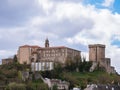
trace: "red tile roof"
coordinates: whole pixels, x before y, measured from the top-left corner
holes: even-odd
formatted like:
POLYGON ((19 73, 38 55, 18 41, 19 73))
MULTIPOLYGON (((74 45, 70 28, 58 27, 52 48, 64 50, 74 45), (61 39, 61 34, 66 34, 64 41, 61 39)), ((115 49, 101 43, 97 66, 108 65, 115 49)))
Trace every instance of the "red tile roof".
POLYGON ((34 45, 35 46, 30 46, 33 48, 42 48, 40 46, 34 45))
MULTIPOLYGON (((35 45, 31 46, 33 45, 22 45, 24 46, 20 46, 20 48, 23 47, 29 47, 33 48, 46 49, 55 49, 62 48, 66 48, 73 49, 68 47, 63 46, 59 46, 49 47, 42 47, 35 45)), ((80 50, 72 49, 78 51, 80 50)))
POLYGON ((24 46, 20 46, 20 48, 23 47, 30 47, 30 45, 22 45, 24 46))
POLYGON ((41 47, 44 48, 68 48, 64 46, 55 46, 53 47, 41 47))
POLYGON ((20 46, 20 48, 23 47, 27 47, 36 48, 40 48, 40 46, 34 45, 33 46, 29 45, 22 45, 24 46, 20 46))

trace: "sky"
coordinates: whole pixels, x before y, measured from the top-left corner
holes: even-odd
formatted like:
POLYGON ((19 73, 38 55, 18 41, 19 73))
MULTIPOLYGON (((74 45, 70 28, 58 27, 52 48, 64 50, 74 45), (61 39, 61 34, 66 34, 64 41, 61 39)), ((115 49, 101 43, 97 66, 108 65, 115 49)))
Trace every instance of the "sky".
POLYGON ((47 36, 50 42, 50 46, 66 46, 72 48, 77 49, 85 53, 81 55, 88 57, 88 45, 91 44, 102 44, 106 45, 106 57, 112 58, 111 59, 111 65, 114 66, 117 72, 120 73, 120 0, 1 0, 0 5, 0 59, 10 57, 17 53, 18 47, 25 44, 34 45, 44 46, 44 42, 47 36))

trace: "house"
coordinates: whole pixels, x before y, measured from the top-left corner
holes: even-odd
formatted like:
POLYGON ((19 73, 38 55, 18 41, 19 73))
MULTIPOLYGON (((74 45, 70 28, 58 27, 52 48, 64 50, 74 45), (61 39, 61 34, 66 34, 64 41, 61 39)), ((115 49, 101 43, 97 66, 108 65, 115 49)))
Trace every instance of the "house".
POLYGON ((98 84, 100 85, 92 84, 91 85, 87 85, 87 88, 83 89, 86 90, 120 90, 120 86, 118 85, 106 85, 98 84))
POLYGON ((73 90, 82 90, 80 88, 74 87, 73 90))
POLYGON ((8 64, 13 63, 13 58, 5 58, 7 59, 2 59, 2 64, 8 64))
POLYGON ((47 85, 48 83, 49 88, 51 88, 51 90, 52 90, 53 86, 56 85, 58 90, 69 90, 69 82, 65 81, 62 81, 58 79, 51 79, 45 78, 44 81, 47 85))

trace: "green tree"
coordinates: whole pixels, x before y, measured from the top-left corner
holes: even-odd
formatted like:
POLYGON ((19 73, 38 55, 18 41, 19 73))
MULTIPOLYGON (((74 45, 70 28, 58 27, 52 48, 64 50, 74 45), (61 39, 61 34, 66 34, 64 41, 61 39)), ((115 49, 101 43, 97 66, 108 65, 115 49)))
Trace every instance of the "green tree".
POLYGON ((70 56, 68 56, 65 63, 65 69, 68 71, 74 71, 76 69, 75 60, 74 62, 70 56))
POLYGON ((54 86, 53 84, 52 90, 58 90, 58 86, 55 84, 54 86))
POLYGON ((77 54, 74 58, 74 60, 76 64, 76 66, 79 66, 79 63, 83 62, 82 61, 80 56, 78 55, 77 54))
POLYGON ((17 61, 17 57, 18 56, 14 55, 13 61, 16 63, 18 60, 17 61))
POLYGON ((18 71, 18 77, 21 81, 22 79, 22 75, 21 71, 18 71))
POLYGON ((91 65, 92 67, 92 62, 88 61, 87 62, 85 57, 83 57, 82 60, 82 62, 80 62, 78 68, 79 66, 79 71, 82 72, 89 72, 91 65))
POLYGON ((6 88, 6 90, 26 90, 26 85, 24 84, 10 83, 6 88))
POLYGON ((60 63, 56 63, 55 67, 54 68, 54 73, 56 73, 58 77, 59 77, 59 76, 62 72, 63 68, 62 70, 62 67, 60 63))
POLYGON ((36 89, 37 90, 49 90, 48 85, 43 83, 39 84, 37 84, 36 89))
POLYGON ((36 90, 36 87, 32 84, 34 83, 31 82, 27 83, 26 88, 26 90, 36 90))
POLYGON ((92 67, 92 62, 88 61, 89 62, 85 62, 85 64, 84 71, 89 72, 91 65, 92 67))
POLYGON ((77 54, 74 58, 74 65, 76 66, 76 70, 78 73, 79 69, 79 66, 82 61, 80 56, 78 55, 77 54))

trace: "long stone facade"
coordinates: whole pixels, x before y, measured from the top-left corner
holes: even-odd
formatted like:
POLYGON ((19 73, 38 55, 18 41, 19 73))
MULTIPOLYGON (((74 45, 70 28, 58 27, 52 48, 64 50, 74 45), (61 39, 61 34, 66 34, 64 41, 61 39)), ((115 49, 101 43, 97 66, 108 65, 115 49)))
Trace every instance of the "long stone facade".
POLYGON ((67 47, 61 46, 59 47, 55 47, 41 48, 38 49, 39 61, 48 61, 59 62, 64 64, 67 58, 68 57, 69 57, 73 60, 75 56, 80 56, 80 51, 69 48, 67 47))
POLYGON ((31 62, 40 62, 44 61, 48 62, 46 61, 58 62, 62 64, 64 64, 68 57, 72 59, 70 60, 74 60, 74 59, 76 56, 81 57, 81 51, 70 48, 63 46, 49 47, 49 41, 47 38, 45 41, 45 47, 33 46, 28 45, 20 46, 18 51, 18 55, 17 53, 19 63, 22 64, 26 63, 27 64, 31 64, 31 62))
POLYGON ((99 62, 100 67, 104 67, 107 72, 110 73, 116 73, 116 70, 115 72, 114 67, 111 67, 111 62, 110 58, 106 58, 105 55, 105 45, 99 44, 92 44, 94 45, 89 45, 89 60, 92 61, 94 66, 91 68, 95 69, 93 68, 96 67, 99 62))

